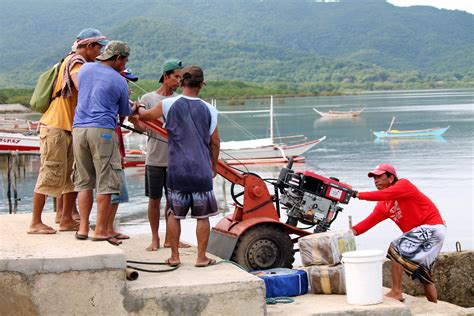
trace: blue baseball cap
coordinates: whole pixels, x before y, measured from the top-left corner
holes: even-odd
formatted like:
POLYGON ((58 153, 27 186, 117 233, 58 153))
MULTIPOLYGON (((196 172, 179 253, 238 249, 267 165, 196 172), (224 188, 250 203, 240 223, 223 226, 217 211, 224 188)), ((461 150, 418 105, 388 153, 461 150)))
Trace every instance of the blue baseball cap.
POLYGON ((121 75, 128 80, 132 81, 134 82, 138 80, 138 77, 132 73, 132 72, 130 68, 126 68, 120 72, 121 75))
POLYGON ((88 28, 81 30, 77 37, 78 40, 82 40, 92 38, 97 38, 96 42, 103 46, 106 46, 109 41, 106 38, 99 30, 91 28, 88 28))

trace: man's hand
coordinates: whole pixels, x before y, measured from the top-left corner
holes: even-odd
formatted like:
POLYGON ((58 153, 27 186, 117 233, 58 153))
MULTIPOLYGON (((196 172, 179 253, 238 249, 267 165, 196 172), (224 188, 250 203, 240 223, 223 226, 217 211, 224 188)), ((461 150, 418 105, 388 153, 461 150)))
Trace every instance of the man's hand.
POLYGON ((354 198, 358 198, 358 194, 359 196, 358 191, 353 191, 352 194, 353 199, 354 198))

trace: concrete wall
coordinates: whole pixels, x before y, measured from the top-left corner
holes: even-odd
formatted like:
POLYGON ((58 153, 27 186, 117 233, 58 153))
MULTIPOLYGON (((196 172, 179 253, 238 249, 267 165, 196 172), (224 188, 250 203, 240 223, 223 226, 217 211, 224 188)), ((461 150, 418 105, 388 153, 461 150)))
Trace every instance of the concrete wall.
POLYGON ((0 272, 0 316, 23 315, 110 315, 118 316, 125 315, 161 315, 165 316, 218 315, 234 316, 243 315, 262 315, 266 314, 265 295, 265 288, 263 281, 247 282, 198 287, 180 286, 156 288, 144 288, 131 290, 128 282, 125 281, 125 271, 120 269, 73 271, 58 273, 40 273, 28 275, 17 272, 0 272))
MULTIPOLYGON (((433 270, 433 274, 436 281, 436 287, 438 291, 438 299, 465 307, 474 307, 474 251, 469 251, 455 252, 449 252, 441 253, 435 263, 433 270)), ((403 280, 403 292, 415 296, 424 295, 422 287, 419 281, 413 281, 404 273, 403 280)), ((383 271, 384 287, 391 287, 391 262, 385 262, 383 271)))

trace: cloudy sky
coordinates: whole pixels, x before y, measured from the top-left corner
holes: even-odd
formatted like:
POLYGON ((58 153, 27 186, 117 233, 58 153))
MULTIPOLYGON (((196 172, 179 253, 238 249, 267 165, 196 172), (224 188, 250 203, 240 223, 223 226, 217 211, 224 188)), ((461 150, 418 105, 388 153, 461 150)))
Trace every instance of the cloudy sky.
POLYGON ((390 3, 397 6, 403 6, 424 5, 436 7, 442 9, 448 9, 453 10, 455 9, 465 11, 474 14, 474 0, 386 0, 390 3))

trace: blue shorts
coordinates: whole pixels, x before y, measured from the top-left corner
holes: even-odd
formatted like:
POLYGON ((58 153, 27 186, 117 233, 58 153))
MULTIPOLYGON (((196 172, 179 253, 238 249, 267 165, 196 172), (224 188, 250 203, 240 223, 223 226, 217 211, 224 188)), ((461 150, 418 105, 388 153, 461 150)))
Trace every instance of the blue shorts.
POLYGON ((124 171, 122 169, 122 175, 123 173, 122 179, 123 177, 123 182, 120 189, 120 193, 118 194, 112 194, 111 197, 111 203, 113 204, 129 202, 129 198, 127 185, 124 171))
POLYGON ((217 203, 213 191, 201 192, 185 192, 167 189, 167 201, 171 211, 175 218, 180 219, 185 219, 190 207, 191 209, 191 218, 202 219, 219 214, 218 213, 217 203))

